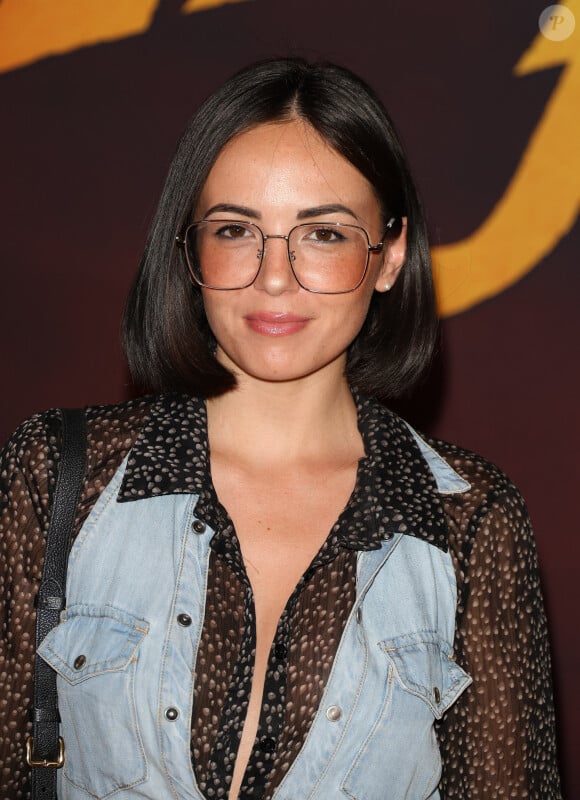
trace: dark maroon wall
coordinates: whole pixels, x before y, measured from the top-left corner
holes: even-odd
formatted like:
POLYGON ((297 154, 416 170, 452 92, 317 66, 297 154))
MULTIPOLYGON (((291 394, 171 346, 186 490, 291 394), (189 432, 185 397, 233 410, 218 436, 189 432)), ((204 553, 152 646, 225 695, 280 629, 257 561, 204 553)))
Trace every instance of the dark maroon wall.
MULTIPOLYGON (((423 0, 407 3, 356 2, 251 0, 185 16, 178 13, 179 2, 165 2, 147 34, 68 53, 1 74, 0 235, 2 375, 0 440, 5 439, 23 417, 44 407, 116 401, 130 392, 118 341, 120 313, 177 136, 199 101, 235 69, 258 57, 291 52, 336 60, 358 71, 379 90, 403 134, 427 206, 434 240, 445 244, 469 235, 485 219, 504 190, 559 78, 559 67, 516 78, 512 68, 537 34, 537 18, 544 5, 524 0, 468 5, 454 0, 442 5, 423 0)), ((444 322, 442 355, 431 380, 415 397, 408 413, 440 436, 479 451, 503 467, 524 491, 535 526, 552 629, 563 758, 567 766, 568 797, 580 797, 580 769, 576 753, 580 738, 579 691, 580 646, 574 625, 580 604, 576 499, 578 483, 578 317, 580 240, 577 226, 531 273, 504 294, 444 322)))

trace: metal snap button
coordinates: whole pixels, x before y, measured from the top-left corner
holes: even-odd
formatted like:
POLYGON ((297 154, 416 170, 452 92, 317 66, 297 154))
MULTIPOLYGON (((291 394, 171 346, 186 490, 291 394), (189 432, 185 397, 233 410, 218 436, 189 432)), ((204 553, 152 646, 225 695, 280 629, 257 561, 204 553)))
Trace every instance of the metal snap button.
POLYGON ((328 720, 332 722, 337 721, 341 718, 342 714, 342 709, 336 705, 332 705, 327 708, 326 712, 326 716, 328 720))
POLYGON ((441 696, 440 691, 438 687, 434 687, 433 692, 433 694, 436 704, 439 704, 441 700, 441 696))
POLYGON ((202 521, 197 519, 193 521, 192 526, 193 531, 198 534, 203 534, 206 530, 206 524, 202 521))
POLYGON ((359 625, 362 621, 362 608, 358 607, 360 608, 357 608, 355 617, 356 619, 356 621, 359 625))
POLYGON ((80 670, 86 663, 86 656, 84 655, 80 655, 78 656, 77 656, 74 662, 74 667, 76 670, 80 670))
POLYGON ((180 626, 187 627, 191 625, 192 623, 192 619, 188 614, 184 613, 180 613, 177 617, 177 621, 180 626))
POLYGON ((165 710, 164 714, 167 720, 170 721, 175 721, 179 716, 179 712, 176 708, 172 707, 169 707, 165 710))

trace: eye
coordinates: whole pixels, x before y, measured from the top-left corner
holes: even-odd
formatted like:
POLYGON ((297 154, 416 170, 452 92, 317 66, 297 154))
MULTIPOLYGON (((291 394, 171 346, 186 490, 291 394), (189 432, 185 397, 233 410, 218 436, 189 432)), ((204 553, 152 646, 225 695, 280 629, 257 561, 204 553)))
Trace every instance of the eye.
POLYGON ((215 236, 227 239, 242 239, 248 236, 252 236, 252 232, 244 225, 239 223, 235 223, 217 223, 215 226, 215 236))
POLYGON ((345 240, 346 238, 340 230, 334 227, 324 226, 322 227, 317 227, 309 229, 305 238, 315 242, 326 243, 337 243, 345 240))

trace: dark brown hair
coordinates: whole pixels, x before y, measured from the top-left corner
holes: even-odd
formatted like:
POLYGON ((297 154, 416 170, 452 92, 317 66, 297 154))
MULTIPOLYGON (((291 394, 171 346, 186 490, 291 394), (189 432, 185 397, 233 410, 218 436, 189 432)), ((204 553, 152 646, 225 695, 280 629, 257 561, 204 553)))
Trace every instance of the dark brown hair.
POLYGON ((141 387, 154 391, 183 391, 205 397, 217 396, 235 386, 235 377, 214 358, 215 342, 207 323, 200 290, 192 283, 181 251, 175 244, 175 236, 190 219, 210 170, 225 144, 238 134, 259 124, 293 118, 303 119, 367 178, 377 193, 385 223, 393 215, 397 220, 390 236, 398 236, 403 215, 408 219, 406 262, 391 292, 373 294, 367 319, 348 352, 347 377, 353 387, 384 402, 404 395, 430 364, 436 337, 437 326, 426 224, 399 139, 380 100, 365 82, 346 69, 330 64, 312 64, 297 58, 262 61, 239 72, 208 98, 189 123, 174 156, 149 235, 139 271, 128 298, 123 325, 125 350, 132 376, 141 387))

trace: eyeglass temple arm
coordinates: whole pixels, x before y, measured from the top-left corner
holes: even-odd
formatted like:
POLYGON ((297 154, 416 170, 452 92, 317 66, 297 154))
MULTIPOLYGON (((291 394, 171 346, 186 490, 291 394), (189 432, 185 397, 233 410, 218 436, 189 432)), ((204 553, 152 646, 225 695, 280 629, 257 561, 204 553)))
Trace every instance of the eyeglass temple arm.
POLYGON ((379 242, 375 245, 371 245, 369 244, 368 248, 369 252, 379 252, 383 248, 384 244, 384 238, 386 233, 391 229, 395 222, 397 218, 392 216, 387 223, 385 227, 385 233, 383 236, 383 240, 379 242))

